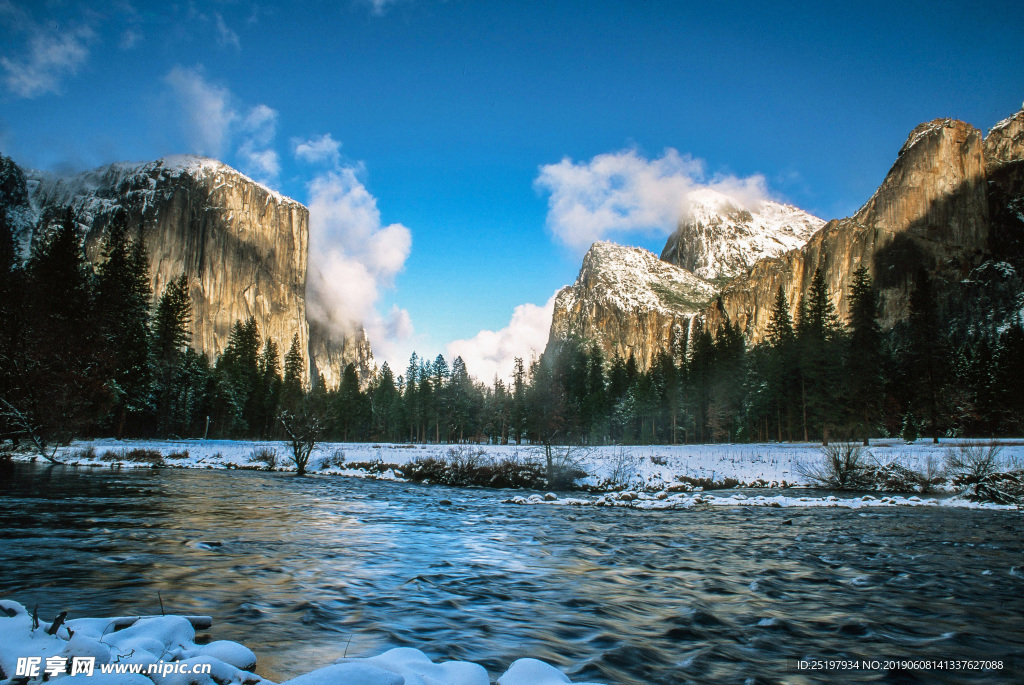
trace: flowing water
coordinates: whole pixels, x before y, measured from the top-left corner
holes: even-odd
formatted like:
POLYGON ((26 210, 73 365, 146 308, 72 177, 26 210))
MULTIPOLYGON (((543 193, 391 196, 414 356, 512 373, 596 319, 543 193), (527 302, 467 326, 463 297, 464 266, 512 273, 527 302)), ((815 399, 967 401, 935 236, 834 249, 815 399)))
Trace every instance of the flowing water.
POLYGON ((462 659, 482 663, 496 678, 516 657, 533 656, 558 666, 574 679, 615 683, 806 682, 1024 682, 1024 513, 921 508, 855 510, 749 508, 672 511, 501 505, 508 492, 272 473, 189 470, 119 470, 17 465, 0 472, 0 597, 14 599, 49 616, 67 608, 71 617, 159 613, 161 600, 168 613, 213 615, 212 638, 241 641, 258 653, 261 674, 282 680, 347 656, 368 656, 394 646, 415 646, 436 660, 462 659), (1003 660, 1001 672, 863 670, 825 673, 799 669, 799 659, 1003 660))

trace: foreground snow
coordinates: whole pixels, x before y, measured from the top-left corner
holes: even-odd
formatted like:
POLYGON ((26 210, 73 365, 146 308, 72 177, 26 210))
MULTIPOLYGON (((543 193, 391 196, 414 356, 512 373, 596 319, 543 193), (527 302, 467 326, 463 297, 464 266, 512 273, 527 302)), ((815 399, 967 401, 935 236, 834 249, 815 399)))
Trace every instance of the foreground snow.
MULTIPOLYGON (((705 480, 719 484, 735 481, 734 486, 782 488, 807 484, 796 467, 821 459, 820 443, 760 444, 733 444, 654 446, 609 446, 573 449, 567 457, 591 475, 579 483, 585 486, 613 485, 608 489, 628 489, 655 492, 680 479, 705 480)), ((280 470, 295 470, 288 460, 289 448, 284 442, 269 441, 193 440, 106 440, 78 441, 58 451, 57 457, 66 463, 85 466, 149 467, 149 463, 118 460, 118 455, 137 449, 153 450, 163 455, 165 466, 192 468, 255 468, 250 460, 255 450, 266 448, 276 452, 280 470)), ((354 443, 320 443, 313 452, 309 468, 313 472, 360 477, 402 479, 400 466, 419 459, 448 457, 450 453, 479 452, 488 459, 543 460, 543 450, 539 447, 507 445, 429 445, 354 443), (378 463, 399 467, 378 472, 359 465, 378 463)), ((937 445, 923 440, 909 445, 898 439, 872 441, 870 449, 873 460, 885 464, 896 463, 913 470, 922 470, 928 462, 941 463, 948 448, 968 441, 946 440, 937 445)), ((1004 441, 1003 458, 1024 462, 1024 440, 1004 441)), ((32 455, 22 454, 17 458, 26 460, 32 455)))
MULTIPOLYGON (((238 642, 216 641, 197 646, 195 629, 188 617, 174 616, 108 619, 88 618, 70 620, 63 624, 44 621, 35 622, 24 606, 12 600, 0 600, 0 673, 8 682, 39 683, 48 680, 69 684, 122 685, 275 685, 255 673, 256 655, 238 642), (36 675, 19 672, 19 660, 38 658, 36 675)), ((399 647, 373 657, 345 659, 285 682, 289 685, 491 685, 486 669, 476 664, 456 661, 435 663, 419 650, 399 647)), ((519 659, 497 681, 498 685, 559 685, 572 682, 554 667, 534 659, 519 659)))

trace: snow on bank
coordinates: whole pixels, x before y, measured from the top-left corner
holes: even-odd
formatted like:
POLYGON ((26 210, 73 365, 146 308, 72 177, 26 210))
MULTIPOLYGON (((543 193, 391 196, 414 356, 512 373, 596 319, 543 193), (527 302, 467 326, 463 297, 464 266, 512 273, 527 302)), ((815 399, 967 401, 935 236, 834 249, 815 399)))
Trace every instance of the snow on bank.
POLYGON ((1004 505, 989 503, 980 503, 956 497, 941 499, 931 498, 892 496, 877 498, 870 495, 855 498, 825 497, 750 496, 740 493, 727 496, 716 496, 705 493, 688 493, 665 490, 652 496, 646 493, 628 491, 604 495, 599 497, 569 498, 560 498, 552 493, 545 495, 518 496, 502 500, 502 504, 533 505, 623 507, 645 510, 694 509, 717 507, 762 507, 785 508, 829 507, 855 509, 904 506, 921 507, 948 507, 1005 511, 1022 511, 1021 505, 1004 505))
MULTIPOLYGON (((111 619, 87 618, 36 622, 23 605, 11 600, 0 600, 0 677, 10 682, 33 684, 46 680, 76 685, 275 685, 255 673, 256 655, 243 645, 225 640, 198 645, 192 621, 182 615, 111 619)), ((286 681, 286 685, 491 685, 486 669, 474 663, 455 661, 435 663, 419 650, 399 647, 373 657, 342 659, 331 665, 286 681)), ((497 681, 497 685, 559 685, 572 682, 556 668, 535 659, 519 659, 497 681)))
MULTIPOLYGON (((656 446, 608 446, 574 449, 568 457, 591 475, 579 483, 592 486, 611 481, 618 484, 618 489, 656 491, 684 478, 722 483, 730 480, 747 487, 784 487, 807 484, 796 466, 821 460, 820 443, 768 443, 656 446)), ((139 449, 152 450, 162 455, 166 466, 192 468, 253 468, 250 459, 256 449, 271 449, 278 455, 278 470, 295 470, 288 459, 289 449, 284 442, 262 441, 200 440, 102 440, 78 441, 58 451, 57 457, 66 463, 87 466, 149 467, 149 462, 116 461, 117 454, 139 449)), ((422 445, 375 443, 320 443, 313 452, 309 467, 313 472, 360 477, 402 479, 391 469, 380 473, 351 466, 357 463, 379 463, 398 466, 420 459, 447 457, 451 451, 479 451, 489 459, 543 460, 543 449, 535 446, 495 445, 422 445)), ((923 470, 927 463, 942 463, 948 448, 971 441, 948 439, 937 445, 925 440, 907 444, 898 439, 873 440, 870 448, 871 458, 883 464, 896 463, 913 470, 923 470)), ((1024 462, 1024 440, 1004 441, 1003 458, 1024 462)), ((31 456, 23 453, 16 458, 27 459, 31 456)))

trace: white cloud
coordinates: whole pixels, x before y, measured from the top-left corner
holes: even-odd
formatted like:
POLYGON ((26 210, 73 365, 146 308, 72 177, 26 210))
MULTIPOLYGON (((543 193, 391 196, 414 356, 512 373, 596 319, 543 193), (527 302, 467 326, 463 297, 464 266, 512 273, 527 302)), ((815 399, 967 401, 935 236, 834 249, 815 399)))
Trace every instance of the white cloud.
POLYGON ((119 45, 120 48, 124 50, 129 50, 135 47, 142 40, 142 34, 137 30, 133 28, 128 28, 122 35, 119 45))
POLYGON ((375 359, 380 363, 387 361, 398 374, 415 345, 414 329, 409 312, 394 305, 385 317, 376 308, 382 290, 392 286, 396 275, 402 270, 411 250, 412 238, 410 230, 401 224, 382 225, 376 199, 359 180, 363 165, 342 166, 340 152, 341 144, 328 133, 309 140, 292 139, 293 151, 296 160, 330 167, 310 181, 307 206, 310 212, 310 243, 307 285, 307 317, 322 323, 334 336, 343 336, 362 324, 373 347, 375 359))
POLYGON ((365 325, 367 336, 372 345, 376 363, 381 366, 387 362, 396 376, 402 374, 412 353, 425 342, 423 336, 417 336, 408 311, 393 304, 387 316, 381 316, 373 311, 365 325))
POLYGON ((220 157, 225 149, 233 125, 239 117, 231 103, 232 96, 228 88, 209 83, 204 77, 200 68, 187 69, 175 65, 163 80, 170 88, 180 115, 180 128, 190 151, 198 154, 220 157))
POLYGON ((718 176, 708 178, 702 161, 668 148, 660 158, 647 160, 634 149, 597 155, 588 162, 575 163, 567 157, 556 164, 543 165, 535 182, 536 189, 550 193, 547 223, 555 236, 570 247, 582 250, 612 233, 640 232, 647 234, 670 234, 688 210, 688 198, 692 193, 706 189, 713 189, 726 195, 740 207, 754 207, 767 197, 764 178, 758 174, 750 177, 718 176))
POLYGON ((258 180, 273 183, 280 173, 280 165, 278 153, 270 147, 276 135, 278 112, 268 106, 261 104, 252 108, 241 122, 241 130, 244 138, 238 152, 242 160, 243 169, 258 180))
POLYGON ((221 14, 213 13, 214 21, 217 34, 218 43, 223 47, 232 47, 237 50, 241 49, 240 39, 237 33, 227 26, 221 14))
POLYGON ((380 15, 384 14, 388 7, 396 3, 399 0, 367 0, 371 7, 373 14, 380 15))
POLYGON ((262 103, 247 109, 238 103, 229 88, 209 82, 200 67, 188 69, 176 65, 165 77, 165 82, 170 88, 172 108, 178 117, 180 129, 188 151, 221 159, 234 141, 238 141, 237 155, 241 169, 258 181, 273 185, 280 172, 279 154, 272 147, 276 135, 278 111, 262 103))
POLYGON ((56 34, 37 27, 32 27, 27 57, 21 60, 13 60, 6 57, 0 58, 0 64, 5 72, 4 81, 8 88, 17 95, 26 98, 34 98, 47 93, 58 93, 62 77, 76 74, 89 55, 88 45, 96 35, 85 25, 56 34))
POLYGON ((304 141, 293 139, 294 153, 296 158, 303 161, 316 164, 323 163, 336 167, 340 164, 340 151, 341 143, 335 139, 328 133, 317 138, 304 141))
POLYGON ((529 303, 516 306, 508 326, 497 331, 482 330, 473 338, 453 341, 447 345, 447 352, 450 359, 461 356, 471 374, 479 380, 489 384, 496 376, 507 383, 513 374, 515 357, 521 357, 528 368, 532 356, 540 356, 547 343, 555 301, 555 294, 542 306, 529 303))
POLYGON ((358 179, 355 168, 337 168, 316 176, 309 186, 310 235, 309 270, 307 281, 307 314, 339 336, 349 333, 359 325, 364 325, 376 350, 381 350, 381 356, 387 359, 386 346, 412 336, 412 326, 408 313, 395 307, 387 318, 381 317, 375 309, 381 290, 391 286, 395 277, 402 269, 411 250, 412 237, 409 229, 400 224, 382 225, 375 198, 358 179))

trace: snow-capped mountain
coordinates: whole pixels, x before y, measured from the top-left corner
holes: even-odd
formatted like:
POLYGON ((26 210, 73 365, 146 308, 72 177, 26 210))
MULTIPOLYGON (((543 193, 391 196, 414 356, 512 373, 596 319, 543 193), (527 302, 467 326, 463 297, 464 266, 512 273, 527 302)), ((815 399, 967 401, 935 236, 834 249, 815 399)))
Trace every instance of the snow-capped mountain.
POLYGON ((1013 263, 1016 270, 1024 267, 1024 116, 1024 109, 993 127, 987 135, 965 122, 941 118, 914 127, 880 187, 853 216, 826 223, 794 207, 767 201, 746 210, 716 191, 702 190, 689 197, 690 210, 666 245, 661 263, 646 251, 598 242, 587 255, 576 283, 558 293, 548 348, 571 336, 600 341, 606 351, 635 352, 638 362, 647 366, 660 350, 675 350, 688 329, 700 323, 713 331, 727 321, 738 327, 753 344, 763 339, 777 293, 782 288, 794 316, 819 267, 841 320, 848 316, 850 282, 856 269, 866 266, 879 292, 879 315, 882 326, 891 326, 908 316, 910 292, 917 269, 929 269, 938 281, 953 287, 987 272, 975 268, 986 261, 1013 263))
POLYGON ((714 297, 716 291, 713 285, 685 270, 660 260, 652 253, 641 248, 621 246, 610 242, 597 242, 588 250, 575 283, 559 291, 556 298, 549 341, 560 341, 573 337, 600 345, 609 358, 616 352, 626 359, 632 353, 642 367, 648 366, 666 345, 678 347, 687 334, 694 316, 714 297))
POLYGON ((688 211, 666 243, 661 259, 688 270, 699 276, 710 280, 733 277, 747 271, 755 262, 767 257, 775 257, 804 245, 811 236, 825 224, 823 220, 795 207, 770 201, 761 201, 748 208, 740 207, 737 201, 718 191, 706 188, 692 192, 688 197, 688 211))

